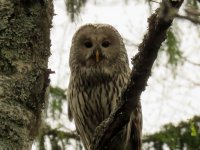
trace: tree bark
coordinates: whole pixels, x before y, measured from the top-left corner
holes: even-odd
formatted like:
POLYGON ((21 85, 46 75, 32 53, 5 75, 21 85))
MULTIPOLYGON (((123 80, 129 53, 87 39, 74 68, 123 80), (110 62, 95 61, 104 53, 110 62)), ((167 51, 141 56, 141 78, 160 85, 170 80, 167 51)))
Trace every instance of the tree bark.
POLYGON ((0 149, 7 150, 13 149, 26 150, 30 150, 34 139, 38 132, 41 120, 41 115, 42 111, 45 107, 45 98, 47 94, 47 89, 49 82, 48 76, 50 72, 47 68, 48 58, 50 55, 50 30, 53 13, 53 9, 52 0, 0 0, 0 149))

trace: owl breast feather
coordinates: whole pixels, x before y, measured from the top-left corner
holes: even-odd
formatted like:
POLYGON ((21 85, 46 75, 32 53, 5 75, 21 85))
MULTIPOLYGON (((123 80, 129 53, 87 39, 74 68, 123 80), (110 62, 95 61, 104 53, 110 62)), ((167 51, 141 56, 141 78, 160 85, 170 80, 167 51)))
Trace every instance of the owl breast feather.
POLYGON ((69 106, 69 111, 71 115, 74 119, 77 130, 85 146, 88 147, 92 139, 92 136, 96 127, 105 119, 109 116, 109 115, 114 109, 121 96, 121 94, 122 90, 127 87, 126 86, 128 79, 128 75, 130 74, 122 73, 120 74, 112 76, 103 75, 98 74, 91 77, 86 77, 82 75, 79 76, 78 74, 74 75, 71 76, 68 92, 69 106))

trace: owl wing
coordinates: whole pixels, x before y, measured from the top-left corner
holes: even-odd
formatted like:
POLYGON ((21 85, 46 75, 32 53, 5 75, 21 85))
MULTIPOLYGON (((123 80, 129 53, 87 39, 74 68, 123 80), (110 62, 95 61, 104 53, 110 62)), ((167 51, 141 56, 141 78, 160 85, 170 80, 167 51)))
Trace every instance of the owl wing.
POLYGON ((73 108, 72 106, 73 100, 77 101, 74 99, 75 95, 74 97, 75 92, 74 94, 75 91, 72 89, 76 89, 72 86, 74 85, 73 82, 73 78, 70 78, 70 80, 67 92, 68 106, 68 117, 71 122, 74 119, 76 126, 76 130, 78 134, 81 138, 81 140, 83 144, 86 149, 89 149, 89 144, 88 137, 85 136, 87 135, 82 132, 79 131, 84 131, 83 126, 82 128, 81 123, 78 116, 73 116, 73 108))
POLYGON ((136 109, 136 110, 133 111, 131 115, 129 123, 127 127, 126 136, 126 142, 125 146, 126 148, 124 149, 129 150, 141 150, 142 140, 141 142, 142 128, 142 117, 141 106, 140 101, 136 109))
POLYGON ((71 111, 71 107, 69 103, 68 104, 68 117, 71 122, 73 120, 73 116, 71 111))
POLYGON ((72 108, 72 100, 73 96, 72 89, 71 85, 72 87, 71 81, 71 77, 70 80, 68 88, 66 93, 68 102, 68 117, 71 122, 73 119, 72 110, 71 106, 72 108))

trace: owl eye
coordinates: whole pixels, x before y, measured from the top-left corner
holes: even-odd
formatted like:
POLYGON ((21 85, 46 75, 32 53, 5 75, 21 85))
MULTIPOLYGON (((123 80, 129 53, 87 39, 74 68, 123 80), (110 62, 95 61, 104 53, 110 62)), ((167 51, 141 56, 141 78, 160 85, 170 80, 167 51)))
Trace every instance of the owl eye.
POLYGON ((106 40, 102 42, 102 47, 106 48, 110 46, 110 41, 106 40))
POLYGON ((88 40, 84 42, 84 46, 87 48, 89 48, 93 47, 93 43, 89 40, 88 40))

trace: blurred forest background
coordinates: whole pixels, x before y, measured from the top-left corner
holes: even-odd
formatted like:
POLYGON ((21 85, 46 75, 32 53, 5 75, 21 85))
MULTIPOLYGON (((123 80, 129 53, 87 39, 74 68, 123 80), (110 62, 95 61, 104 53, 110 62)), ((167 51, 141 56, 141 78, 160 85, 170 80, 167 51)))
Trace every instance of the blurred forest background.
MULTIPOLYGON (((172 26, 168 32, 168 38, 163 44, 153 68, 152 73, 146 89, 143 93, 141 99, 143 110, 143 150, 200 150, 200 58, 200 2, 197 0, 186 0, 172 26)), ((99 0, 54 0, 55 15, 53 21, 53 27, 51 33, 52 46, 51 51, 52 55, 49 61, 49 67, 56 72, 51 77, 51 83, 48 108, 44 114, 45 120, 42 125, 40 134, 32 149, 43 150, 79 150, 83 149, 79 138, 77 135, 73 122, 69 122, 67 116, 67 100, 65 94, 67 88, 70 72, 68 62, 70 45, 72 36, 79 26, 86 23, 107 23, 116 27, 123 37, 129 55, 129 59, 137 53, 137 46, 141 43, 143 36, 147 30, 147 19, 159 6, 160 0, 137 0, 133 1, 129 0, 107 0, 103 1, 99 0)))

